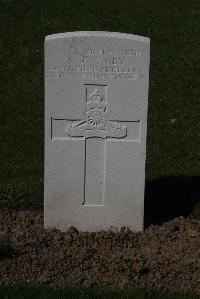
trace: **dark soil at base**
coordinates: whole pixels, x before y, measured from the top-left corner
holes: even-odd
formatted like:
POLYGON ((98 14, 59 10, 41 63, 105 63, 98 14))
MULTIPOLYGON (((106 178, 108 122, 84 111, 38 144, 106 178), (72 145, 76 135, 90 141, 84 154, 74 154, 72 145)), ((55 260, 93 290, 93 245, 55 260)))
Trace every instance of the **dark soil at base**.
POLYGON ((156 288, 165 291, 192 292, 200 293, 200 219, 179 217, 159 225, 150 226, 140 233, 135 233, 123 227, 120 232, 105 231, 92 233, 81 233, 72 227, 65 233, 55 230, 43 230, 43 213, 36 211, 0 211, 0 282, 12 283, 16 282, 45 283, 59 285, 85 287, 124 288, 138 287, 143 288, 156 288))

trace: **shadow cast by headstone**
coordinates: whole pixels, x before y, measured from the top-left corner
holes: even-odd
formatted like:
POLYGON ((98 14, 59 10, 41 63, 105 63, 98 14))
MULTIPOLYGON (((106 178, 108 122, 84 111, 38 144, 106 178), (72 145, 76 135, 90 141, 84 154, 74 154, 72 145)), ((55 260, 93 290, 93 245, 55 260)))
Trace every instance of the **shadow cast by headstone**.
POLYGON ((147 227, 152 224, 160 224, 176 217, 182 216, 186 217, 194 213, 196 217, 200 218, 200 177, 165 177, 152 181, 147 181, 145 187, 145 193, 144 216, 144 226, 147 227))

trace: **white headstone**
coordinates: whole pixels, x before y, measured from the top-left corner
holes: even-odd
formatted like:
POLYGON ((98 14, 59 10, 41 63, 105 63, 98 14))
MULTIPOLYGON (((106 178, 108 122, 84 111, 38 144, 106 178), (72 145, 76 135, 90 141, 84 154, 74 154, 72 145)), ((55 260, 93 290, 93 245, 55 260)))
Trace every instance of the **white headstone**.
POLYGON ((93 231, 105 229, 119 229, 123 226, 128 226, 131 230, 139 231, 143 229, 144 191, 145 173, 146 139, 150 48, 150 42, 148 38, 123 33, 101 32, 71 32, 47 36, 45 42, 45 201, 45 227, 55 227, 64 231, 70 226, 74 226, 81 231, 93 231))

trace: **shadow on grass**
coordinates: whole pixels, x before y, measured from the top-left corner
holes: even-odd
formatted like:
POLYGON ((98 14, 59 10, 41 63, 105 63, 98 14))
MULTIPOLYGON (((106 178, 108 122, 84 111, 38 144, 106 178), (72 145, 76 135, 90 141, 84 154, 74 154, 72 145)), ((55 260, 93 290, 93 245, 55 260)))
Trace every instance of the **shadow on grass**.
MULTIPOLYGON (((151 181, 147 181, 145 187, 144 215, 144 226, 147 227, 152 224, 160 224, 176 217, 182 216, 185 217, 192 216, 196 218, 200 219, 200 177, 186 177, 176 177, 172 176, 170 177, 164 177, 151 181)), ((0 203, 0 209, 9 209, 10 211, 15 210, 38 210, 39 212, 43 212, 43 197, 41 194, 41 198, 35 201, 26 199, 29 197, 16 200, 9 200, 5 201, 1 200, 0 203)))
POLYGON ((200 177, 165 177, 152 181, 146 182, 145 191, 144 218, 144 222, 145 228, 151 224, 160 224, 173 218, 177 217, 182 216, 186 217, 192 215, 195 217, 200 218, 200 177))

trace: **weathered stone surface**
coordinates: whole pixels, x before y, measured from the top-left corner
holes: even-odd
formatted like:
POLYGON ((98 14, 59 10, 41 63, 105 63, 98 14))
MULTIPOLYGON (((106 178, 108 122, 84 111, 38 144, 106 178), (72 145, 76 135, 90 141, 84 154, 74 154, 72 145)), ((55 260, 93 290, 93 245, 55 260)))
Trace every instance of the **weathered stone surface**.
POLYGON ((80 231, 93 231, 111 228, 119 230, 123 225, 137 231, 143 229, 144 189, 148 92, 149 56, 150 43, 148 38, 127 34, 104 32, 72 32, 47 36, 45 42, 45 227, 54 227, 64 230, 73 225, 80 231))

